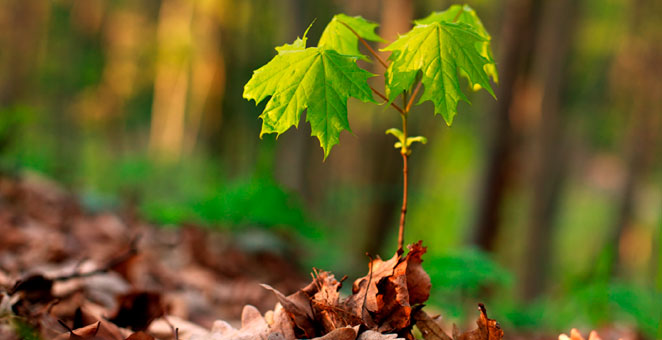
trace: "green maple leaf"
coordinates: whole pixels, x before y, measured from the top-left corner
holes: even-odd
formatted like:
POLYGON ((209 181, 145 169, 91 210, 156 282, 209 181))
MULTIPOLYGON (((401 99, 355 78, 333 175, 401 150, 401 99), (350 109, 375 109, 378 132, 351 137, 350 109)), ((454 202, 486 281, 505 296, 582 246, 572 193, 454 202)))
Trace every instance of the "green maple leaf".
MULTIPOLYGON (((479 33, 475 27, 463 22, 452 22, 444 20, 433 20, 429 17, 418 23, 410 32, 401 36, 384 50, 393 52, 389 58, 392 62, 386 72, 386 89, 389 100, 395 99, 398 95, 412 86, 420 70, 421 80, 426 90, 419 100, 418 104, 428 100, 433 102, 436 114, 441 114, 450 126, 457 111, 457 105, 460 100, 469 102, 460 88, 458 76, 463 74, 474 88, 481 87, 485 89, 494 96, 489 80, 490 75, 489 66, 495 64, 490 56, 482 52, 488 39, 479 33)), ((437 14, 436 19, 442 15, 437 14)))
POLYGON ((491 42, 491 37, 485 28, 482 22, 478 17, 475 11, 470 6, 465 4, 466 5, 453 5, 444 11, 438 12, 434 12, 425 18, 413 21, 416 25, 425 25, 437 22, 459 22, 464 23, 472 27, 474 31, 485 39, 481 47, 481 55, 492 62, 485 66, 485 72, 492 78, 494 82, 498 82, 498 76, 495 65, 493 60, 493 56, 490 44, 491 42))
POLYGON ((338 143, 341 130, 350 130, 347 115, 347 101, 350 96, 366 102, 374 102, 367 80, 372 74, 358 67, 356 63, 358 57, 343 55, 334 50, 323 47, 306 47, 305 33, 303 38, 299 38, 292 44, 286 44, 275 49, 279 52, 269 63, 254 71, 253 75, 244 88, 244 99, 253 100, 258 104, 266 98, 271 97, 260 117, 263 121, 260 136, 266 133, 275 133, 279 135, 293 126, 298 127, 302 110, 307 109, 307 120, 311 125, 312 135, 318 138, 326 159, 331 148, 338 143))
POLYGON ((366 56, 360 53, 358 46, 358 39, 357 35, 366 40, 381 42, 385 41, 373 31, 378 27, 377 23, 368 21, 359 16, 351 17, 344 14, 338 14, 333 17, 323 32, 317 47, 332 49, 341 54, 351 55, 356 56, 364 60, 369 60, 366 56), (353 33, 349 27, 354 31, 353 33))

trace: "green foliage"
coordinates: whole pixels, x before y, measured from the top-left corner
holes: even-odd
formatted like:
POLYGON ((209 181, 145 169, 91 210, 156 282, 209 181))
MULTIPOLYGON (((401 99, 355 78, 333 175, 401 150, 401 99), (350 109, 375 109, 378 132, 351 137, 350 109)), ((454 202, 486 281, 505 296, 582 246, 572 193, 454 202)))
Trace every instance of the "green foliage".
POLYGON ((405 137, 402 131, 396 128, 391 128, 386 131, 386 134, 391 134, 399 140, 394 144, 394 148, 399 149, 405 144, 408 151, 412 144, 417 142, 423 144, 427 144, 427 138, 422 136, 405 137))
POLYGON ((509 286, 513 280, 510 274, 493 261, 484 253, 477 250, 469 249, 444 255, 430 256, 423 264, 431 278, 434 288, 429 302, 441 307, 452 316, 463 316, 464 310, 461 308, 469 298, 476 298, 480 293, 482 289, 489 288, 509 286))
POLYGON ((475 11, 469 5, 453 5, 445 11, 439 12, 435 12, 423 19, 416 20, 414 24, 421 25, 425 25, 444 22, 457 22, 466 24, 472 27, 476 33, 485 39, 481 46, 480 54, 486 59, 492 61, 492 63, 485 65, 485 72, 492 78, 494 82, 498 82, 498 76, 494 62, 490 44, 491 44, 491 37, 478 17, 475 11))
POLYGON ((575 282, 562 291, 558 291, 553 295, 544 297, 538 300, 524 304, 514 302, 513 298, 509 296, 500 296, 495 298, 491 304, 494 308, 494 312, 503 316, 500 320, 505 327, 538 332, 548 332, 557 333, 561 331, 567 332, 569 325, 585 325, 592 328, 616 322, 641 330, 646 337, 651 338, 655 336, 658 320, 657 307, 660 296, 652 289, 644 286, 619 282, 613 282, 593 277, 587 281, 587 277, 576 277, 575 282))
MULTIPOLYGON (((261 116, 263 121, 261 135, 268 133, 282 134, 292 126, 298 126, 301 112, 307 108, 307 120, 311 125, 313 135, 318 137, 326 158, 333 146, 339 142, 339 135, 342 130, 350 130, 347 115, 347 99, 352 96, 365 102, 374 102, 367 79, 373 75, 357 66, 356 59, 367 59, 358 49, 359 38, 372 41, 384 41, 374 33, 377 24, 361 18, 338 14, 327 24, 317 47, 306 48, 306 33, 293 43, 277 47, 278 54, 268 63, 254 72, 244 89, 244 99, 255 100, 256 104, 271 96, 261 116)), ((385 76, 386 95, 391 102, 401 94, 411 90, 420 72, 425 91, 418 103, 430 100, 435 104, 435 113, 441 114, 449 126, 453 120, 458 102, 468 100, 461 90, 458 77, 464 75, 475 90, 483 88, 495 96, 488 79, 498 80, 490 46, 490 37, 474 11, 468 6, 453 5, 447 11, 434 13, 426 18, 417 21, 414 28, 383 50, 393 52, 385 76)), ((409 137, 403 131, 397 145, 405 153, 409 153, 408 147, 415 142, 426 143, 425 136, 409 137)), ((409 108, 403 107, 401 114, 406 118, 409 108)), ((396 129, 391 129, 387 132, 395 135, 396 129)))
POLYGON ((193 206, 197 216, 204 220, 220 222, 236 226, 258 226, 264 228, 289 227, 295 230, 300 234, 310 238, 317 238, 317 230, 303 213, 303 207, 300 201, 293 195, 285 190, 271 178, 257 178, 235 181, 224 187, 213 197, 193 206))
POLYGON ((331 21, 326 27, 321 36, 318 45, 320 47, 334 50, 341 54, 356 56, 364 60, 369 60, 366 56, 360 53, 358 46, 358 38, 350 29, 354 30, 360 37, 366 40, 380 42, 385 42, 380 36, 373 32, 378 27, 377 23, 370 22, 359 16, 351 17, 344 14, 338 14, 333 17, 331 21))
POLYGON ((441 114, 450 126, 457 111, 457 105, 460 100, 469 101, 460 88, 457 70, 461 70, 467 77, 472 87, 478 84, 494 96, 489 80, 489 74, 484 70, 495 62, 482 56, 482 49, 487 39, 479 34, 470 26, 464 23, 458 23, 443 21, 435 21, 428 24, 418 24, 409 32, 384 49, 393 52, 389 58, 392 62, 386 72, 386 86, 388 99, 392 101, 401 93, 411 88, 420 70, 421 81, 425 87, 425 91, 418 104, 428 100, 434 103, 436 114, 441 114))
POLYGON ((321 47, 305 48, 306 38, 304 33, 304 38, 277 48, 278 55, 267 64, 254 72, 253 76, 244 88, 244 97, 257 103, 271 96, 261 117, 263 121, 261 134, 272 133, 279 135, 293 126, 298 126, 301 112, 308 108, 306 119, 311 125, 313 135, 318 137, 326 159, 332 146, 338 143, 339 134, 343 130, 350 130, 347 115, 347 99, 351 96, 366 102, 375 101, 366 80, 372 75, 356 65, 357 57, 342 55, 334 50, 321 47))

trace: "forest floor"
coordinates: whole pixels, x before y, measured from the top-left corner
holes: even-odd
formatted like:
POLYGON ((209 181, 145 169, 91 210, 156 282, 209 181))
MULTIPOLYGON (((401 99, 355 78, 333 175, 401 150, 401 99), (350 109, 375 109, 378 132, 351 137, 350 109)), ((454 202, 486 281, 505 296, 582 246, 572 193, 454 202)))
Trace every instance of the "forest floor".
MULTIPOLYGON (((342 298, 339 291, 346 278, 338 280, 329 272, 314 270, 312 282, 301 275, 292 256, 278 255, 268 251, 239 249, 228 232, 192 226, 165 228, 151 225, 130 214, 85 211, 76 198, 56 184, 38 176, 26 176, 19 178, 0 177, 0 339, 143 340, 157 339, 206 340, 254 339, 273 340, 313 339, 348 340, 413 339, 417 336, 430 340, 500 340, 504 335, 497 321, 488 318, 484 305, 479 305, 477 328, 463 333, 453 326, 451 334, 422 309, 430 290, 430 278, 420 266, 425 249, 420 243, 409 246, 409 252, 387 260, 375 259, 371 261, 369 274, 353 282, 351 295, 342 298), (279 292, 296 292, 288 296, 279 292)), ((566 340, 584 340, 579 333, 573 332, 566 340)), ((596 334, 591 334, 589 340, 599 339, 596 334)))

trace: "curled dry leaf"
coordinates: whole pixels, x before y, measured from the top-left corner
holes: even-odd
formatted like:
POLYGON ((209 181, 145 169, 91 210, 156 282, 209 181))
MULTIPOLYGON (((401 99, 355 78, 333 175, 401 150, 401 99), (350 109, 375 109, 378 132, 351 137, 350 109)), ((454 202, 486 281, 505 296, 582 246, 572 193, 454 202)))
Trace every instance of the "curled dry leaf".
POLYGON ((289 314, 293 321, 296 328, 295 333, 303 335, 306 338, 312 338, 315 334, 315 327, 313 324, 313 314, 310 299, 303 290, 297 291, 296 293, 286 296, 270 286, 262 283, 262 287, 263 287, 273 292, 283 307, 289 314))
POLYGON ((452 340, 443 330, 436 320, 428 315, 425 311, 421 310, 416 311, 413 316, 416 323, 416 326, 420 331, 426 340, 452 340))
POLYGON ((478 308, 480 312, 480 316, 476 323, 477 323, 478 327, 477 329, 461 334, 457 338, 454 333, 454 340, 501 340, 504 334, 501 328, 499 323, 495 320, 488 318, 486 310, 483 304, 479 304, 478 308))
POLYGON ((243 310, 241 320, 241 329, 236 329, 226 322, 221 320, 215 321, 210 333, 203 335, 195 335, 190 338, 192 340, 290 340, 295 338, 289 338, 277 331, 273 331, 269 324, 256 308, 250 305, 246 305, 243 310))
POLYGON ((364 316, 366 326, 384 332, 400 331, 410 326, 412 306, 424 303, 428 299, 431 286, 430 278, 421 265, 423 261, 421 256, 427 251, 420 240, 418 243, 408 246, 409 250, 408 254, 403 258, 397 255, 387 261, 376 259, 371 262, 372 273, 355 281, 353 287, 353 294, 344 303, 347 308, 352 310, 358 315, 364 316), (365 314, 371 314, 374 320, 366 319, 365 314), (363 312, 363 301, 369 313, 363 312))
MULTIPOLYGON (((497 321, 488 318, 486 310, 483 304, 478 304, 480 315, 477 321, 478 328, 461 334, 454 324, 452 340, 501 340, 503 337, 503 331, 497 321)), ((451 338, 446 334, 435 320, 422 310, 420 310, 414 313, 414 318, 417 326, 426 340, 451 340, 451 338)))
MULTIPOLYGON (((97 322, 71 331, 70 329, 66 332, 55 338, 55 340, 123 340, 124 338, 121 334, 120 330, 114 325, 108 322, 102 321, 97 322)), ((61 324, 65 326, 67 325, 61 324)))
POLYGON ((310 338, 330 333, 337 329, 362 325, 368 329, 384 333, 409 333, 412 324, 411 315, 413 308, 422 304, 428 299, 431 285, 429 277, 421 266, 423 253, 427 250, 419 242, 409 246, 409 253, 405 256, 395 255, 387 261, 376 259, 371 261, 368 275, 358 279, 353 284, 352 295, 344 299, 340 298, 339 290, 341 285, 330 272, 315 271, 313 280, 307 287, 287 296, 267 285, 262 286, 274 293, 294 325, 294 335, 298 338, 310 338))

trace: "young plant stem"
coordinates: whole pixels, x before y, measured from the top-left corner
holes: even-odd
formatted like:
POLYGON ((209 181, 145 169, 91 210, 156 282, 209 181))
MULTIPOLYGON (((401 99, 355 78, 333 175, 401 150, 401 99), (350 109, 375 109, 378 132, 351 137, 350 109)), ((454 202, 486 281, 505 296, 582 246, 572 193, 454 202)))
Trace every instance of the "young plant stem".
POLYGON ((419 81, 416 87, 412 93, 410 98, 408 102, 406 103, 405 108, 405 112, 409 112, 419 91, 422 85, 422 82, 419 81))
MULTIPOLYGON (((407 208, 408 186, 408 160, 409 150, 407 144, 408 133, 407 128, 407 121, 408 111, 407 107, 409 107, 407 100, 407 93, 406 90, 403 94, 403 104, 405 107, 404 113, 401 113, 402 123, 402 132, 403 136, 401 149, 401 153, 403 160, 403 195, 400 219, 398 237, 398 245, 397 254, 401 256, 404 252, 404 234, 407 208)), ((415 95, 413 93, 412 100, 415 95)))
MULTIPOLYGON (((374 87, 370 86, 371 90, 380 97, 388 103, 389 101, 387 97, 382 93, 376 89, 374 87)), ((398 111, 401 115, 405 112, 401 107, 396 104, 392 102, 391 101, 391 106, 398 111)))
POLYGON ((452 21, 453 23, 457 22, 457 21, 464 10, 463 6, 462 6, 452 21))
MULTIPOLYGON (((402 120, 402 128, 403 138, 400 152, 403 159, 403 195, 398 236, 398 246, 397 251, 398 257, 404 253, 404 232, 407 208, 408 186, 408 158, 410 151, 407 145, 408 132, 407 131, 407 117, 415 98, 423 84, 419 82, 411 94, 411 97, 408 101, 407 91, 403 92, 403 106, 401 107, 393 102, 389 104, 400 113, 402 120)), ((388 68, 388 64, 375 51, 355 30, 345 23, 341 21, 339 21, 353 33, 372 55, 384 68, 388 68)), ((371 90, 388 103, 389 101, 388 97, 370 85, 371 90)), ((455 19, 456 21, 459 16, 459 12, 455 19)))

